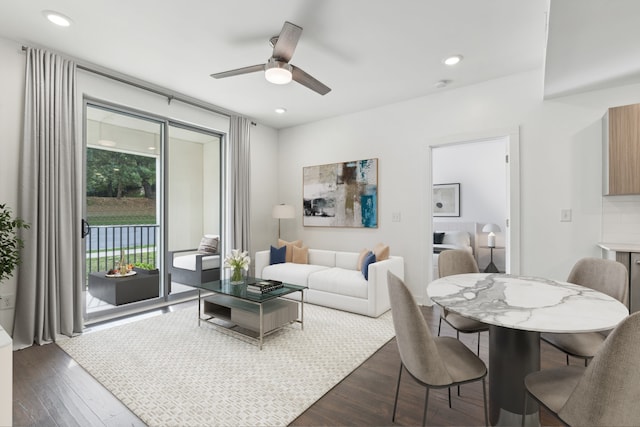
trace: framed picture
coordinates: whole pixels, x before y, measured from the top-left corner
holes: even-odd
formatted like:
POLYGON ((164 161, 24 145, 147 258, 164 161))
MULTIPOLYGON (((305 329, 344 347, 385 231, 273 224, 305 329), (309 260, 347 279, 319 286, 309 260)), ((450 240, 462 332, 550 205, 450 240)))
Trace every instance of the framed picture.
POLYGON ((368 159, 340 163, 303 167, 303 226, 339 227, 377 228, 378 172, 378 159, 368 159))
POLYGON ((433 193, 432 197, 433 211, 433 217, 460 217, 460 183, 451 183, 449 184, 437 184, 433 185, 433 193))

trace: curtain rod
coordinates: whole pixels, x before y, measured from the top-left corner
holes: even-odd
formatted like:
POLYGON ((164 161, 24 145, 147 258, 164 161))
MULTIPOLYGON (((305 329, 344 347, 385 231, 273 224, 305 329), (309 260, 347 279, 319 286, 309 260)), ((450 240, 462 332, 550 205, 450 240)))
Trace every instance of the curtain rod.
MULTIPOLYGON (((75 62, 77 67, 82 70, 104 77, 141 89, 148 91, 167 98, 169 104, 174 100, 206 110, 229 118, 233 115, 239 115, 239 114, 191 97, 185 95, 174 93, 167 93, 163 88, 116 71, 71 57, 70 59, 75 62)), ((29 47, 22 45, 22 51, 26 51, 29 47)), ((251 125, 255 126, 258 124, 251 119, 251 125)))

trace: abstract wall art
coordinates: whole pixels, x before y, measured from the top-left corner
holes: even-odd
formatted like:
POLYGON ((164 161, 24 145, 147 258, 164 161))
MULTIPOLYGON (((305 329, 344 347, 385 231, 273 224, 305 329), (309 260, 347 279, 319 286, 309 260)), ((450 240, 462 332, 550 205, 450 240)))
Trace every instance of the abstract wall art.
POLYGON ((377 228, 378 174, 378 159, 368 159, 347 162, 305 167, 303 169, 303 226, 340 227, 377 228))
POLYGON ((433 185, 433 193, 432 197, 433 211, 433 217, 460 217, 460 183, 451 183, 449 184, 437 184, 433 185))

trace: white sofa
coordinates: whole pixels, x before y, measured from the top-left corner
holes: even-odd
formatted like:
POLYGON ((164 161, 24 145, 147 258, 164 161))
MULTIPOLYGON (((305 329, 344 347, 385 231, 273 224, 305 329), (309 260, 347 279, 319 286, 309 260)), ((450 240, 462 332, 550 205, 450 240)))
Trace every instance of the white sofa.
MULTIPOLYGON (((370 264, 368 268, 368 281, 364 277, 362 272, 357 269, 359 253, 333 251, 327 250, 309 249, 308 256, 308 264, 285 263, 270 265, 270 250, 256 252, 255 261, 255 273, 256 277, 284 282, 309 287, 305 292, 305 302, 374 317, 379 316, 390 309, 387 285, 387 270, 404 280, 404 261, 402 257, 396 256, 391 256, 386 260, 370 264)), ((294 298, 299 298, 296 292, 294 298)))

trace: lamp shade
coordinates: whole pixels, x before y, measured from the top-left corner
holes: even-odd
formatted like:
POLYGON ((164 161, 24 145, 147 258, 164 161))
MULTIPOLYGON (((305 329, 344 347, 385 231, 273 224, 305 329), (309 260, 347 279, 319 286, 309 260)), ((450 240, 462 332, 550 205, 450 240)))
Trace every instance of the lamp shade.
POLYGON ((489 233, 490 232, 500 232, 501 230, 501 229, 497 224, 489 223, 485 225, 481 231, 489 233))
POLYGON ((495 243, 495 232, 500 232, 501 230, 499 226, 495 224, 489 223, 484 226, 482 230, 483 232, 487 232, 489 233, 487 237, 487 246, 492 248, 496 246, 495 243))
POLYGON ((272 217, 276 219, 289 219, 295 217, 295 208, 291 205, 281 204, 279 205, 275 205, 272 210, 272 217))

